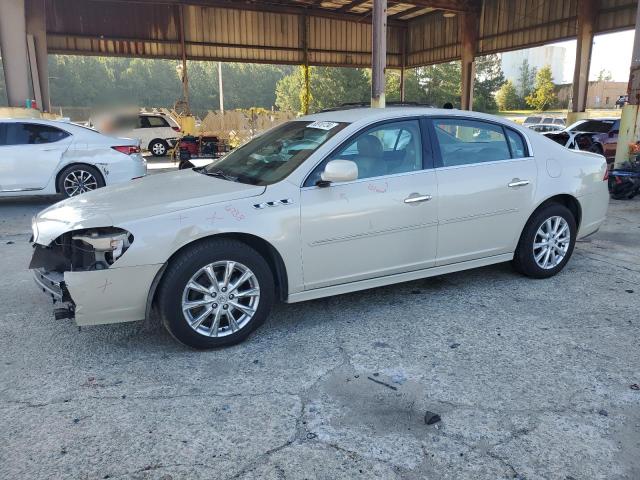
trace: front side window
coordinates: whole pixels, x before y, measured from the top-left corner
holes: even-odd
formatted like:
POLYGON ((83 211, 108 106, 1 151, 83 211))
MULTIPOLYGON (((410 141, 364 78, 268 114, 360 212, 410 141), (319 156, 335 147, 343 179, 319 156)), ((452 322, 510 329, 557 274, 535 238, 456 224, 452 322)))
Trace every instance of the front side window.
POLYGON ((373 127, 357 134, 349 140, 339 149, 318 165, 306 181, 304 186, 312 186, 318 181, 325 166, 329 161, 338 159, 354 161, 358 167, 358 179, 368 178, 409 172, 423 169, 421 132, 418 119, 386 123, 373 127))
POLYGON ((53 143, 68 137, 68 133, 60 129, 50 126, 31 123, 7 123, 5 127, 5 145, 29 145, 53 143))
POLYGON ((313 153, 328 140, 348 125, 348 123, 324 121, 292 121, 274 128, 234 150, 222 159, 197 170, 204 174, 221 177, 229 180, 258 185, 267 185, 275 183, 285 178, 306 160, 313 153))
POLYGON ((511 155, 502 126, 475 120, 457 119, 434 119, 433 124, 440 150, 443 167, 448 167, 510 159, 511 155))

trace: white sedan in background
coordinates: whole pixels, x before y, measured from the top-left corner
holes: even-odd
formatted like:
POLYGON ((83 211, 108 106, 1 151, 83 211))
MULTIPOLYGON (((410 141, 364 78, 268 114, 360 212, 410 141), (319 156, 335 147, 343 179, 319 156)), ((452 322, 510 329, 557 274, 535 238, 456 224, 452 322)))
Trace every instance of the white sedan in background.
POLYGON ((200 349, 238 343, 265 321, 274 301, 298 302, 509 261, 517 271, 534 278, 547 278, 561 271, 570 258, 577 239, 596 232, 605 219, 608 203, 606 160, 601 155, 567 150, 549 139, 504 119, 473 112, 408 107, 331 111, 303 117, 274 128, 208 166, 159 175, 63 201, 39 213, 33 220, 34 254, 31 263, 39 287, 67 306, 56 312, 59 317, 74 317, 78 326, 145 319, 154 304, 171 334, 180 341, 200 349))
POLYGON ((82 126, 68 122, 36 119, 0 119, 0 196, 61 194, 70 197, 106 186, 125 182, 146 175, 146 162, 140 153, 139 142, 132 139, 111 137, 82 126))

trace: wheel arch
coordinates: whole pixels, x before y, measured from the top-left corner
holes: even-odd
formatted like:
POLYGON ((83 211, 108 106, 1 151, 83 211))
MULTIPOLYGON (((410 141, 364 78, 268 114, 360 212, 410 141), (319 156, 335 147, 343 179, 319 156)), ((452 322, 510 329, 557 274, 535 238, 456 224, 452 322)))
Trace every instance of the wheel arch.
POLYGON ((106 178, 102 170, 97 166, 93 164, 85 162, 73 162, 62 166, 55 176, 55 191, 58 193, 62 193, 59 187, 59 183, 62 173, 70 167, 81 166, 86 166, 91 167, 97 170, 103 182, 106 186, 106 178))
POLYGON ((572 213, 576 222, 576 226, 579 231, 582 218, 582 208, 578 199, 574 196, 570 194, 558 194, 547 198, 540 202, 527 219, 524 226, 526 226, 531 218, 541 209, 551 204, 560 204, 568 208, 572 213))
POLYGON ((195 240, 184 245, 174 252, 156 274, 152 283, 147 297, 145 318, 148 318, 155 302, 156 293, 164 275, 166 268, 173 259, 185 250, 205 241, 216 239, 229 239, 238 241, 245 244, 258 252, 267 262, 272 272, 275 282, 276 298, 284 302, 288 295, 288 277, 285 265, 281 255, 278 251, 271 243, 264 239, 255 235, 238 232, 231 233, 223 233, 206 236, 195 240))

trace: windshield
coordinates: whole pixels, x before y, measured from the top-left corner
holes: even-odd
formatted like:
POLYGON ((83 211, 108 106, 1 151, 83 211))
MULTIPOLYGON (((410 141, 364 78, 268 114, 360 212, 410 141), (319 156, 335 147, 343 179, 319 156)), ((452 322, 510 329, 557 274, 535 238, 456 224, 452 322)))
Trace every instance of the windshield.
POLYGON ((219 161, 208 165, 199 171, 205 174, 219 176, 228 180, 257 185, 267 185, 275 183, 285 178, 307 159, 317 149, 338 132, 349 124, 325 121, 292 121, 279 126, 250 141, 232 152, 219 161))
POLYGON ((615 121, 613 120, 587 120, 570 127, 569 130, 579 132, 602 133, 608 133, 615 121))

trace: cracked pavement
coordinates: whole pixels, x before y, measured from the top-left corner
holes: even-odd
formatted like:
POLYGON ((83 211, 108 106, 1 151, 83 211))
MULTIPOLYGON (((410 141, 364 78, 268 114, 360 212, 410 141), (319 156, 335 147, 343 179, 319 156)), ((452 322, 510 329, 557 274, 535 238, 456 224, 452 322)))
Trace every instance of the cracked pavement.
POLYGON ((531 280, 515 274, 507 264, 298 304, 276 306, 269 320, 242 345, 215 351, 193 351, 175 342, 156 321, 78 328, 68 320, 54 321, 49 300, 36 289, 27 268, 31 249, 28 243, 31 215, 51 203, 51 199, 0 200, 0 252, 4 274, 0 282, 0 478, 253 479, 545 479, 640 479, 640 392, 629 387, 640 382, 640 357, 638 353, 640 294, 640 200, 611 202, 608 220, 599 233, 579 243, 564 273, 547 280, 531 280), (426 411, 437 413, 443 420, 426 426, 426 411))

